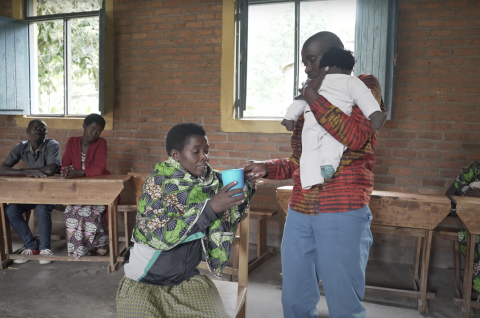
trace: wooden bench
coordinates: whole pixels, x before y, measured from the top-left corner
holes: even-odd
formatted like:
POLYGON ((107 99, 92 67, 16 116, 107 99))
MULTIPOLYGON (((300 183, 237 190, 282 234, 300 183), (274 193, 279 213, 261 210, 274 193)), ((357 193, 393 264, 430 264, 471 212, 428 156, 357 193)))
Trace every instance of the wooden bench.
MULTIPOLYGON (((238 239, 235 240, 233 248, 238 250, 238 268, 226 267, 222 273, 234 276, 238 276, 238 281, 234 282, 216 279, 212 279, 218 290, 227 313, 232 318, 237 317, 242 318, 246 318, 246 303, 248 279, 249 268, 248 259, 249 231, 249 213, 247 213, 247 217, 239 223, 239 228, 237 232, 238 239)), ((136 216, 138 202, 141 196, 144 184, 146 179, 151 173, 136 173, 132 172, 128 174, 130 177, 129 182, 135 194, 136 200, 136 204, 129 204, 119 205, 118 210, 119 213, 124 213, 125 229, 125 234, 123 239, 127 244, 117 257, 117 261, 121 262, 125 262, 125 255, 129 249, 129 241, 131 233, 132 224, 130 215, 136 216)), ((208 270, 208 266, 205 262, 201 262, 198 267, 199 268, 208 270)))
POLYGON ((463 281, 460 281, 460 274, 455 273, 455 283, 460 289, 454 300, 454 304, 462 308, 462 318, 470 318, 472 313, 472 308, 476 308, 480 309, 480 302, 471 301, 472 293, 472 283, 475 247, 475 235, 480 235, 480 219, 479 215, 480 205, 480 198, 476 197, 462 197, 454 197, 457 203, 456 208, 457 215, 466 227, 467 228, 465 265, 463 281))
MULTIPOLYGON (((371 231, 377 233, 417 237, 413 263, 413 290, 396 289, 373 286, 366 286, 366 290, 413 298, 418 299, 418 310, 422 313, 427 312, 427 299, 434 299, 436 294, 427 292, 427 284, 432 238, 434 229, 450 213, 450 200, 444 196, 436 195, 425 195, 379 191, 373 191, 369 206, 373 216, 371 231), (419 273, 420 262, 421 268, 419 273)), ((282 209, 288 213, 288 204, 293 186, 277 187, 277 200, 282 209)))
POLYGON ((250 218, 256 220, 257 224, 257 254, 255 258, 249 262, 249 273, 250 273, 271 258, 273 250, 273 248, 267 246, 267 220, 273 216, 277 214, 277 210, 273 210, 256 208, 251 208, 249 212, 250 218))
MULTIPOLYGON (((271 258, 273 250, 273 248, 267 246, 267 220, 276 214, 277 210, 260 209, 256 208, 251 208, 248 213, 250 214, 250 219, 253 219, 257 220, 257 250, 256 257, 249 261, 249 268, 248 272, 250 273, 271 258)), ((233 247, 233 261, 232 268, 238 268, 238 246, 235 244, 236 240, 233 247)), ((236 281, 237 277, 234 274, 230 276, 230 281, 236 281)), ((238 232, 236 237, 239 237, 238 232)))
POLYGON ((0 269, 4 269, 15 259, 66 261, 83 261, 108 262, 107 271, 115 271, 118 264, 116 258, 118 251, 116 224, 117 224, 116 213, 118 197, 123 188, 124 182, 128 180, 129 176, 110 175, 72 179, 63 179, 57 176, 42 178, 14 177, 0 177, 0 269), (9 224, 4 212, 4 206, 7 203, 38 204, 52 204, 107 205, 112 212, 109 218, 109 238, 110 256, 85 256, 77 259, 73 256, 62 256, 20 255, 21 249, 13 251, 9 224))

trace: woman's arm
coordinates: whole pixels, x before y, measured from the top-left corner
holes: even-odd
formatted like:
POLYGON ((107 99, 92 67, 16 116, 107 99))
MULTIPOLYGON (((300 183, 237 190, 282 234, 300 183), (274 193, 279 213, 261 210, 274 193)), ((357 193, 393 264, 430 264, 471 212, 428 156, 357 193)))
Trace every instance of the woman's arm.
POLYGON ((66 167, 72 165, 73 165, 72 154, 72 138, 69 138, 67 142, 66 147, 62 160, 62 167, 66 167))

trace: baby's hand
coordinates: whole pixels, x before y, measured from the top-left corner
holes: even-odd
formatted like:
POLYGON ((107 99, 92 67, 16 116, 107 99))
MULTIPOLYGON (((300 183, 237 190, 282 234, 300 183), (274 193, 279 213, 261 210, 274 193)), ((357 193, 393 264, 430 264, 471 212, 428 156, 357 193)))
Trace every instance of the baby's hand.
POLYGON ((387 114, 380 111, 376 111, 369 116, 370 121, 374 130, 378 130, 382 128, 387 118, 387 114))
POLYGON ((294 129, 295 121, 291 120, 283 119, 281 123, 281 125, 285 126, 288 132, 289 131, 293 131, 294 129))

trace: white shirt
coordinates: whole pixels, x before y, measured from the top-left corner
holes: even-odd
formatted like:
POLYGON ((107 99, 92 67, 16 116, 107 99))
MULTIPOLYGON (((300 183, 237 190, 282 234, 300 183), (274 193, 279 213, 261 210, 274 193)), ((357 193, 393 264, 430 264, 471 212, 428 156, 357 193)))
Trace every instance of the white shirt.
MULTIPOLYGON (((302 154, 300 162, 300 174, 303 189, 307 189, 316 184, 320 184, 324 183, 320 167, 326 163, 333 166, 336 171, 340 163, 341 156, 347 147, 336 140, 318 123, 306 101, 302 100, 295 100, 288 108, 284 119, 293 120, 297 120, 300 115, 304 113, 305 120, 302 132, 302 154)), ((342 74, 327 74, 323 81, 318 93, 323 96, 333 105, 342 110, 345 114, 350 115, 354 104, 358 106, 367 119, 374 112, 381 111, 380 107, 378 103, 371 92, 361 80, 354 76, 342 74)))

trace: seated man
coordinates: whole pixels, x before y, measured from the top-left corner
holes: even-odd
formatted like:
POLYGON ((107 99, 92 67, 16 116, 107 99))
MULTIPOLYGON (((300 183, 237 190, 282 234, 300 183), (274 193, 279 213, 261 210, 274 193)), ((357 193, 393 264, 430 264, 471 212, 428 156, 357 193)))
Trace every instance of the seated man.
MULTIPOLYGON (((29 136, 29 140, 21 142, 15 146, 7 157, 0 166, 0 175, 7 176, 25 176, 39 178, 53 175, 58 169, 61 164, 61 156, 59 144, 56 140, 46 138, 47 130, 47 125, 42 119, 35 119, 30 121, 26 132, 29 136), (21 169, 16 169, 12 168, 21 160, 26 164, 27 168, 21 169)), ((54 255, 50 250, 50 240, 52 224, 50 215, 55 205, 33 204, 8 204, 5 209, 6 217, 23 242, 25 249, 22 253, 24 255, 54 255), (40 239, 40 249, 35 238, 32 234, 22 214, 34 208, 38 219, 38 223, 40 239)), ((27 262, 28 260, 20 259, 13 262, 19 264, 27 262)), ((46 264, 51 263, 51 261, 42 260, 39 264, 46 264)))

